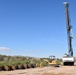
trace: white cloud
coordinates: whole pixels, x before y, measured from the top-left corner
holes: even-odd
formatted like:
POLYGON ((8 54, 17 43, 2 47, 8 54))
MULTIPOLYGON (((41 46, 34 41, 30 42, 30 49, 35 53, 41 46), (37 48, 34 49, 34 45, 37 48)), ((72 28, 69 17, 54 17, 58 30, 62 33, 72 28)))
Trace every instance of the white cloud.
POLYGON ((4 47, 0 47, 0 50, 10 50, 10 48, 4 47))

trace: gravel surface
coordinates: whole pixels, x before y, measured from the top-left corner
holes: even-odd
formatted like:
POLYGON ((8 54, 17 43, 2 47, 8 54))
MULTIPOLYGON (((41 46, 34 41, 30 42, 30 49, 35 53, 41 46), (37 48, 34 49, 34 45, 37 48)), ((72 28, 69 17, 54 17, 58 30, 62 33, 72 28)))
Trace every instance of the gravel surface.
POLYGON ((48 67, 34 68, 21 70, 7 71, 0 71, 0 75, 76 75, 76 66, 62 66, 58 67, 48 67))

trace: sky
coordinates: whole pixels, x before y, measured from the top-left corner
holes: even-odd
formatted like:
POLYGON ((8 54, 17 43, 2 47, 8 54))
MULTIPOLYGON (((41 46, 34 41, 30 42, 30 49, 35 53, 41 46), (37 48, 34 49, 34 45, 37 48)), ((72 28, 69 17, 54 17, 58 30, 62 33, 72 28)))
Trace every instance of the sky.
POLYGON ((69 11, 71 22, 72 27, 73 25, 73 32, 74 36, 73 41, 73 46, 74 56, 76 56, 76 23, 76 0, 0 0, 0 54, 7 55, 18 55, 25 56, 42 57, 49 57, 50 55, 54 55, 61 58, 64 54, 68 52, 67 34, 66 29, 65 9, 63 2, 69 2, 69 11))

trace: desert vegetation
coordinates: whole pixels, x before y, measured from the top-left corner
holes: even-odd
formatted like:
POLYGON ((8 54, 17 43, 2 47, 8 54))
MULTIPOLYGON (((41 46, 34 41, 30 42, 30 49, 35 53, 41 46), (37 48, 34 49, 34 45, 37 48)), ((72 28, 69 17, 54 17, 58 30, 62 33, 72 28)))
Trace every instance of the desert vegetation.
MULTIPOLYGON (((9 70, 22 69, 31 68, 40 67, 40 63, 43 62, 44 59, 50 60, 49 58, 38 58, 32 57, 18 56, 11 56, 1 55, 0 53, 0 70, 9 70)), ((49 63, 45 62, 41 65, 43 66, 47 66, 48 64, 49 63)), ((57 59, 57 63, 60 64, 61 62, 61 60, 57 59)), ((53 60, 51 60, 51 61, 52 61, 53 60)))

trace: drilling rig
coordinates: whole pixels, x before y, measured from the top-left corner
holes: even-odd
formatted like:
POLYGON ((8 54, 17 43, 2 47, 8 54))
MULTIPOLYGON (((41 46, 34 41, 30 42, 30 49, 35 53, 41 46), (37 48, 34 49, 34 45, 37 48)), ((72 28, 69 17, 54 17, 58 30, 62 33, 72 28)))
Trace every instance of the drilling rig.
POLYGON ((74 60, 73 53, 72 42, 73 36, 72 31, 72 27, 70 23, 69 13, 68 6, 69 8, 69 3, 68 2, 64 2, 65 8, 66 20, 66 25, 67 33, 68 45, 68 54, 65 54, 62 59, 63 63, 63 65, 74 65, 74 60))

